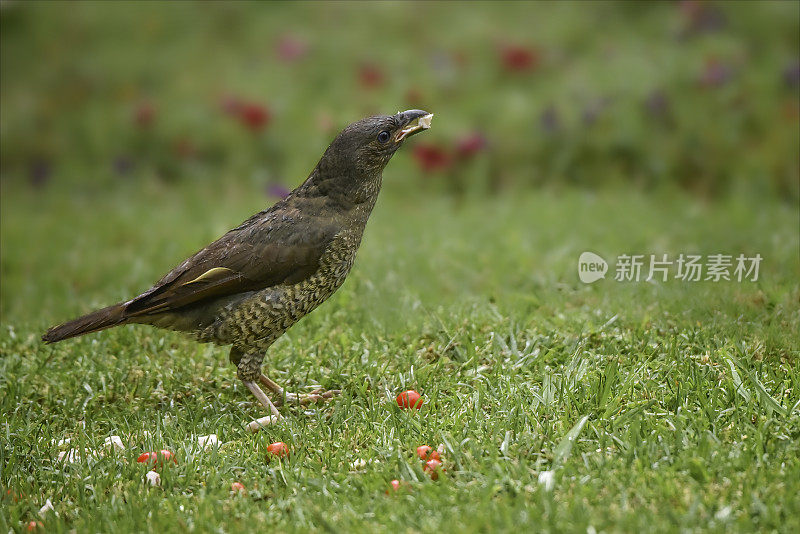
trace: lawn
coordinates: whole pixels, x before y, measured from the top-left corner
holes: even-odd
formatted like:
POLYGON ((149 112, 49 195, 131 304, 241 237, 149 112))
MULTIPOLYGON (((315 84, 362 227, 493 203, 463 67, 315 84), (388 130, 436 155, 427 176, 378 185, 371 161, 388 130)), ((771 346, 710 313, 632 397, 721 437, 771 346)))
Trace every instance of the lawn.
POLYGON ((73 197, 68 203, 58 191, 3 190, 2 383, 2 445, 3 529, 19 529, 50 498, 57 513, 44 516, 48 531, 277 530, 481 531, 486 529, 587 530, 796 530, 800 525, 800 373, 798 369, 797 209, 778 202, 757 206, 733 200, 704 205, 679 193, 658 198, 622 191, 594 195, 568 189, 460 202, 403 193, 401 174, 386 171, 386 196, 378 204, 353 273, 336 296, 298 324, 270 350, 267 366, 272 377, 299 392, 313 384, 345 390, 340 399, 309 409, 285 408, 286 423, 251 435, 243 425, 264 413, 237 381, 224 349, 198 345, 174 334, 132 325, 45 348, 37 339, 46 326, 141 290, 187 254, 264 203, 241 189, 220 197, 202 189, 153 184, 73 197), (623 253, 760 253, 764 258, 758 282, 616 282, 612 276, 588 286, 577 279, 577 256, 588 249, 609 259, 623 253), (144 484, 146 468, 134 460, 141 452, 165 448, 175 451, 177 464, 163 470, 160 489, 144 484), (98 449, 109 435, 120 435, 126 449, 72 463, 58 460, 60 439, 73 438, 67 447, 98 449), (413 452, 420 444, 444 445, 444 475, 432 482, 413 452), (426 403, 418 413, 400 411, 392 398, 408 387, 422 392, 426 403), (289 444, 290 458, 268 462, 266 446, 277 440, 289 444), (195 438, 214 433, 221 439, 219 449, 200 450, 195 438), (250 494, 236 497, 229 490, 233 481, 243 482, 250 494), (394 478, 404 482, 401 491, 385 493, 394 478))
POLYGON ((0 532, 21 531, 38 520, 45 532, 523 532, 800 532, 800 167, 800 4, 793 2, 612 2, 472 3, 0 2, 0 532), (432 129, 410 140, 385 169, 384 186, 350 277, 334 296, 279 339, 266 356, 265 372, 290 391, 307 392, 316 384, 344 392, 326 405, 282 408, 286 421, 253 434, 244 425, 266 413, 237 379, 226 348, 197 344, 175 333, 130 325, 45 347, 39 337, 51 325, 138 294, 179 262, 301 182, 339 128, 364 116, 412 108, 435 112, 432 129), (693 281, 679 280, 673 263, 667 280, 616 281, 621 256, 679 259, 681 255, 762 257, 757 277, 693 281), (170 449, 177 462, 160 468, 161 486, 150 486, 140 453, 170 449), (589 251, 609 262, 605 280, 580 281, 578 258, 589 251), (441 449, 444 471, 433 481, 414 451, 422 444, 441 449), (423 394, 421 410, 400 410, 394 398, 407 388, 423 394), (284 441, 291 455, 279 460, 266 447, 284 441), (199 436, 218 435, 218 446, 200 447, 199 436), (103 446, 110 436, 119 436, 124 449, 103 446), (230 491, 234 482, 244 484, 247 495, 230 491))

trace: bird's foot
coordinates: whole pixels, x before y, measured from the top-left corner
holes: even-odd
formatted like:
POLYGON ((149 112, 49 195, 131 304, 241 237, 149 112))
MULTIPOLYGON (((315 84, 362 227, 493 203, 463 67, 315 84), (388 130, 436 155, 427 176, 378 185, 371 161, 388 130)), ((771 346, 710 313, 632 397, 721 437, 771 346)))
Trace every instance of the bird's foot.
POLYGON ((314 403, 323 402, 330 399, 335 396, 339 395, 343 392, 340 390, 325 390, 320 388, 306 394, 286 393, 279 401, 279 406, 283 401, 287 404, 295 404, 303 406, 314 403))
POLYGON ((249 423, 245 426, 252 432, 257 432, 261 427, 270 425, 278 422, 283 419, 276 407, 256 383, 252 381, 243 381, 243 383, 253 394, 261 404, 270 409, 272 415, 260 418, 249 423))
POLYGON ((323 402, 337 395, 341 394, 341 390, 326 390, 319 388, 307 394, 287 393, 276 383, 262 374, 258 380, 276 394, 277 399, 275 404, 279 406, 285 403, 290 404, 302 405, 304 406, 312 403, 323 402))

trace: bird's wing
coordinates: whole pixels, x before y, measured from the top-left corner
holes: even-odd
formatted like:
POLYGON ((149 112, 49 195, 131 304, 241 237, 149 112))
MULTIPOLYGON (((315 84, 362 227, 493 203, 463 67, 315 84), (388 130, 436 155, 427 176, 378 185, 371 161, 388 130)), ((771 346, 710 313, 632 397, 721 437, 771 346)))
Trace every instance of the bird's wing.
POLYGON ((297 210, 266 211, 255 215, 188 259, 164 276, 154 287, 126 304, 125 313, 127 317, 166 312, 219 297, 257 290, 280 284, 295 284, 307 278, 318 270, 320 258, 339 230, 336 224, 316 217, 303 215, 297 210))

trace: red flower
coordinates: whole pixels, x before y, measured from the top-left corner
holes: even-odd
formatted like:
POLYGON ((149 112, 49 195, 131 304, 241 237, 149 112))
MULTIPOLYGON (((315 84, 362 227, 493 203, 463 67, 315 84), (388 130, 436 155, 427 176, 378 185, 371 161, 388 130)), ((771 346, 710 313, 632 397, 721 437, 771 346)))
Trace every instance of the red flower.
POLYGON ((155 108, 148 102, 142 102, 136 107, 134 114, 134 121, 138 127, 145 128, 151 125, 155 117, 155 108))
POLYGON ((436 145, 430 144, 419 143, 414 146, 413 155, 422 170, 426 172, 431 172, 439 170, 444 170, 450 166, 452 159, 450 154, 442 148, 436 145))
POLYGON ((540 56, 538 51, 534 49, 530 49, 516 45, 509 45, 502 48, 500 52, 502 62, 505 69, 510 72, 521 72, 532 71, 538 67, 540 56))
POLYGON ((240 120, 247 128, 253 132, 258 132, 264 129, 268 124, 271 119, 271 114, 268 108, 256 103, 245 103, 240 105, 238 115, 240 120))
POLYGON ((457 140, 456 147, 456 154, 462 159, 468 159, 485 148, 487 146, 487 142, 484 136, 477 132, 473 132, 457 140))
POLYGON ((358 74, 360 85, 365 88, 370 89, 378 87, 384 84, 385 78, 383 73, 377 65, 370 63, 365 63, 360 66, 358 74))
POLYGON ((307 55, 309 47, 306 41, 294 35, 287 34, 280 37, 277 44, 276 51, 279 59, 286 62, 293 62, 301 59, 307 55))

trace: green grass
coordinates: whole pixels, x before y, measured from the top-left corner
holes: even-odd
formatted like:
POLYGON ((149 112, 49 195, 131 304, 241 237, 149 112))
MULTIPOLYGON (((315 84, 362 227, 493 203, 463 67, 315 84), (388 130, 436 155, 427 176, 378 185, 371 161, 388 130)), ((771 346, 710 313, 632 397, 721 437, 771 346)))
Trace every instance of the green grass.
POLYGON ((757 205, 733 199, 705 205, 681 195, 646 196, 622 191, 593 194, 567 190, 453 202, 434 196, 404 194, 401 175, 389 166, 385 187, 350 279, 334 297, 293 328, 269 351, 268 374, 294 391, 316 383, 345 390, 343 396, 320 408, 284 410, 286 423, 252 435, 242 425, 264 413, 237 381, 226 351, 145 327, 125 327, 46 347, 37 339, 47 325, 139 292, 180 259, 260 207, 263 201, 238 188, 220 196, 204 188, 147 182, 98 193, 64 194, 56 188, 37 192, 7 184, 2 191, 2 313, 0 375, 2 486, 18 497, 3 498, 0 530, 19 530, 49 497, 58 515, 45 516, 46 531, 316 531, 423 531, 470 532, 487 530, 602 531, 796 531, 800 526, 800 373, 798 367, 797 209, 778 202, 757 205), (577 280, 577 256, 588 248, 611 260, 620 253, 760 253, 765 258, 758 282, 627 284, 608 279, 586 286, 577 280), (127 450, 71 464, 57 462, 59 440, 71 436, 74 446, 96 448, 111 434, 121 435, 127 450), (145 468, 134 460, 141 452, 165 447, 177 453, 178 464, 164 470, 161 489, 144 485, 145 468), (446 473, 435 483, 424 474, 413 450, 425 444, 444 444, 446 473), (391 399, 404 388, 418 389, 427 401, 419 413, 400 412, 391 399), (266 445, 281 440, 293 451, 287 461, 266 462, 266 445), (224 444, 218 451, 200 452, 194 444, 195 436, 217 433, 224 444), (251 491, 247 497, 232 497, 228 488, 239 480, 251 491), (407 481, 404 491, 385 495, 390 479, 407 481), (540 472, 554 471, 552 490, 539 483, 540 472), (361 471, 351 467, 359 458, 369 462, 361 471))
POLYGON ((0 27, 0 532, 21 531, 26 521, 43 520, 47 532, 320 531, 452 532, 509 531, 591 532, 800 531, 800 368, 799 105, 796 69, 800 3, 788 2, 678 3, 674 2, 424 3, 1 2, 0 27), (318 383, 345 393, 324 407, 285 409, 286 423, 249 435, 243 425, 264 413, 238 381, 225 349, 195 344, 177 334, 132 325, 46 347, 38 339, 48 326, 139 293, 184 258, 268 203, 266 184, 298 184, 339 127, 368 114, 414 107, 435 112, 434 128, 411 141, 451 153, 465 135, 480 133, 488 143, 479 153, 437 173, 418 170, 409 145, 387 167, 385 186, 351 276, 338 293, 276 343, 265 361, 268 375, 296 392, 318 383), (619 254, 762 254, 758 282, 614 282, 613 261, 619 254), (265 131, 251 132, 220 105, 231 96, 266 107, 273 116, 265 131), (57 461, 60 440, 97 450, 108 435, 120 435, 127 449, 70 464, 57 461), (163 448, 176 452, 178 463, 164 470, 160 489, 144 484, 146 468, 135 461, 140 452, 163 448), (613 262, 607 279, 588 286, 577 279, 577 258, 588 249, 613 262), (445 474, 431 482, 413 453, 418 444, 444 445, 445 474), (503 49, 509 44, 531 52, 539 62, 523 73, 503 68, 503 49), (392 398, 407 387, 421 391, 426 403, 419 413, 400 412, 392 398), (277 50, 285 37, 308 46, 305 57, 282 62, 277 50), (291 447, 289 460, 266 462, 266 446, 279 439, 291 447), (358 78, 367 63, 382 71, 384 84, 367 88, 358 78), (215 433, 224 444, 217 450, 199 451, 195 437, 215 433), (145 127, 133 117, 150 106, 153 122, 145 127), (246 498, 229 494, 234 480, 251 490, 246 498), (403 492, 384 494, 395 477, 405 482, 403 492), (36 518, 48 498, 56 513, 36 518))

